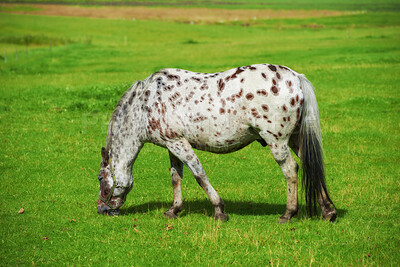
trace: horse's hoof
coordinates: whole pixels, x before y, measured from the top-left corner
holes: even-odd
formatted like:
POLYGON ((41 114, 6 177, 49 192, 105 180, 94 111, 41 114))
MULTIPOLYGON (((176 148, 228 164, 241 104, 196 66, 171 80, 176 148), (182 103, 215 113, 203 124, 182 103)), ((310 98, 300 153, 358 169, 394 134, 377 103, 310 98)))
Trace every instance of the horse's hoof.
POLYGON ((173 211, 169 210, 165 212, 164 211, 164 216, 170 219, 176 219, 177 217, 177 213, 176 215, 173 211))
POLYGON ((335 222, 337 218, 337 214, 336 210, 334 210, 328 213, 323 216, 325 220, 329 220, 331 222, 335 222))
POLYGON ((290 223, 291 221, 292 220, 285 217, 284 218, 283 216, 279 218, 278 223, 281 224, 290 223))
POLYGON ((219 220, 223 222, 227 221, 229 220, 229 216, 227 214, 223 213, 217 213, 214 218, 216 219, 214 220, 219 220))

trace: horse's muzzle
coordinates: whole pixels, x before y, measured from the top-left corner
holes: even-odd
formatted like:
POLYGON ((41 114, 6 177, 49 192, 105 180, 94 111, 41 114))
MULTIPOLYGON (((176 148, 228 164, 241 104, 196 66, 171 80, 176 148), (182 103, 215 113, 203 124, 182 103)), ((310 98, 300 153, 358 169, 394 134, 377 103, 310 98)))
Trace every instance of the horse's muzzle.
POLYGON ((111 216, 119 215, 120 213, 119 209, 113 209, 106 205, 107 204, 102 203, 97 206, 97 211, 99 214, 111 216))

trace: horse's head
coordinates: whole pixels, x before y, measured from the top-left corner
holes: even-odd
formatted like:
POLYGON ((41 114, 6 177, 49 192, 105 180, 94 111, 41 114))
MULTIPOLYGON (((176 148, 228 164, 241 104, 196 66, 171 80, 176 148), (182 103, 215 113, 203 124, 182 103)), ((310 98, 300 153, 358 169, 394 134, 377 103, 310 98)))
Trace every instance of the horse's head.
POLYGON ((98 213, 106 215, 118 215, 119 211, 118 208, 123 204, 125 200, 123 196, 116 196, 117 190, 115 190, 117 186, 116 181, 112 167, 112 163, 110 161, 109 152, 102 146, 101 152, 102 158, 100 166, 101 167, 99 172, 98 179, 100 183, 100 188, 97 210, 98 213))

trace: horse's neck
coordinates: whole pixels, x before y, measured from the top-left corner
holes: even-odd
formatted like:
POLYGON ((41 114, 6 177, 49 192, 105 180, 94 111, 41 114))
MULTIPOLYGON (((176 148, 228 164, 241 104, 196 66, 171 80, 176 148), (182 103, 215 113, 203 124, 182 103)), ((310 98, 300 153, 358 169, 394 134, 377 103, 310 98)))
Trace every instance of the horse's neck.
POLYGON ((143 145, 143 141, 141 141, 146 139, 145 124, 139 113, 127 112, 119 117, 112 125, 110 142, 110 152, 115 168, 129 169, 136 157, 138 152, 143 145))
MULTIPOLYGON (((138 152, 143 145, 143 140, 146 140, 146 126, 147 122, 141 107, 142 102, 138 100, 143 95, 143 82, 136 82, 122 97, 118 103, 110 121, 107 138, 107 143, 113 163, 114 171, 118 172, 129 172, 133 163, 137 156, 138 152)), ((128 173, 125 173, 122 175, 132 175, 128 173)))

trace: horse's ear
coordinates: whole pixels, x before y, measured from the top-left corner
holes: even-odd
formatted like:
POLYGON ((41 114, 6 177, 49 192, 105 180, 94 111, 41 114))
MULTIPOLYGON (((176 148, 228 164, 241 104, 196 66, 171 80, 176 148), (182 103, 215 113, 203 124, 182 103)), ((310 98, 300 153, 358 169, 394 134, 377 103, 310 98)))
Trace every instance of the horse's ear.
POLYGON ((103 161, 105 164, 106 166, 109 162, 109 155, 107 150, 105 149, 107 148, 102 147, 101 149, 101 153, 103 161))

